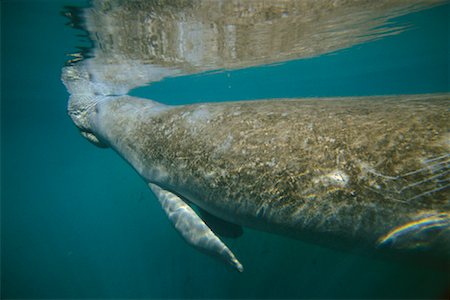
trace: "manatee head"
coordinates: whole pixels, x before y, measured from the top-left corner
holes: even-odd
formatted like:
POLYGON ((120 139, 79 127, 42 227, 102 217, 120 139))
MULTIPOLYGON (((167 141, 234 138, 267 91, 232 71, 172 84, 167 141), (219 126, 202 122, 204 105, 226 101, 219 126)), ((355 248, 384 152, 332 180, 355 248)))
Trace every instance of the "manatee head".
POLYGON ((74 123, 79 129, 81 134, 91 142, 100 147, 106 147, 93 132, 90 120, 96 115, 96 105, 100 102, 106 101, 109 97, 99 93, 97 85, 92 81, 90 76, 86 69, 78 65, 76 66, 68 66, 63 68, 62 79, 70 94, 68 105, 68 113, 74 123))
POLYGON ((90 120, 97 114, 96 108, 96 104, 101 101, 104 100, 104 96, 73 95, 72 95, 71 95, 69 100, 68 107, 68 113, 74 123, 80 131, 81 135, 97 146, 104 148, 107 147, 93 132, 90 120))

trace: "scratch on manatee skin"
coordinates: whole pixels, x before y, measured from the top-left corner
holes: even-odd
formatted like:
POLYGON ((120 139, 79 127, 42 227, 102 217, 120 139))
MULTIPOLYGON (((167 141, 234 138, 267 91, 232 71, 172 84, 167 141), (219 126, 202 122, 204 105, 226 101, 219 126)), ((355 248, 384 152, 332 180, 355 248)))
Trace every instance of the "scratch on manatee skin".
MULTIPOLYGON (((446 189, 450 187, 450 184, 447 184, 447 185, 437 188, 434 189, 429 191, 424 192, 413 197, 407 199, 406 202, 417 199, 421 197, 427 196, 432 194, 446 189)), ((449 202, 448 200, 447 202, 449 202)))
MULTIPOLYGON (((415 192, 413 196, 400 200, 394 197, 389 197, 395 201, 405 202, 405 203, 445 190, 450 187, 450 179, 448 175, 450 172, 449 158, 450 154, 445 154, 440 156, 422 160, 424 167, 396 176, 388 176, 376 171, 365 163, 361 163, 362 168, 368 173, 374 175, 383 179, 382 183, 394 186, 394 184, 389 182, 398 181, 397 187, 392 189, 393 193, 400 195, 408 190, 415 188, 421 188, 419 193, 415 192), (406 184, 399 182, 403 179, 406 184), (411 176, 411 180, 407 178, 411 176)), ((368 186, 366 188, 378 194, 383 195, 386 191, 381 188, 379 184, 373 184, 374 187, 368 186)))

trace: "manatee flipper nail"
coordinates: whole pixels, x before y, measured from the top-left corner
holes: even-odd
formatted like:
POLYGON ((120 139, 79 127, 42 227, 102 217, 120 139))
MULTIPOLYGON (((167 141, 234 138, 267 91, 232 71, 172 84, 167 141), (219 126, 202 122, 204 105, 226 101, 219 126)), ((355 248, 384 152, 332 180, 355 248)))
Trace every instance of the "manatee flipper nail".
POLYGON ((238 261, 233 253, 229 249, 211 230, 195 212, 195 211, 178 196, 162 188, 155 184, 149 183, 149 186, 156 196, 162 207, 175 228, 188 243, 200 250, 217 257, 230 264, 240 272, 243 272, 243 265, 238 261))

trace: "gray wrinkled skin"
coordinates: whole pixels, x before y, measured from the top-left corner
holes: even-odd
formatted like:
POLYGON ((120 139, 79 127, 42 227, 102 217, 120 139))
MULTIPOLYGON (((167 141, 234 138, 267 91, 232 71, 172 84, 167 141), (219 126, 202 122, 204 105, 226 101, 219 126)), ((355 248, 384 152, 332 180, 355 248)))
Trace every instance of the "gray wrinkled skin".
POLYGON ((186 199, 216 216, 231 222, 260 229, 284 234, 338 248, 389 249, 435 255, 448 260, 450 245, 449 162, 450 157, 449 110, 449 95, 404 96, 324 99, 271 100, 198 104, 182 106, 167 106, 148 100, 128 96, 114 97, 107 101, 99 101, 87 115, 87 128, 104 145, 109 145, 125 158, 146 180, 186 199))

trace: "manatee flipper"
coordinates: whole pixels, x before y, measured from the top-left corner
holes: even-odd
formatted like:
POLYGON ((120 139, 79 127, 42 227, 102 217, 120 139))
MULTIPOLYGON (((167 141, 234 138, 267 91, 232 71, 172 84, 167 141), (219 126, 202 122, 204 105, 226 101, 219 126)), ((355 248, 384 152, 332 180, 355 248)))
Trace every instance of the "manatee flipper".
POLYGON ((237 238, 243 235, 243 230, 242 226, 229 222, 223 219, 219 218, 200 208, 198 208, 199 213, 202 219, 213 232, 218 235, 222 237, 237 238))
POLYGON ((161 188, 155 184, 149 183, 149 186, 156 196, 169 219, 177 230, 188 243, 201 250, 211 255, 216 256, 235 267, 239 272, 243 272, 243 267, 226 245, 218 238, 189 205, 184 202, 180 197, 168 191, 161 188))

